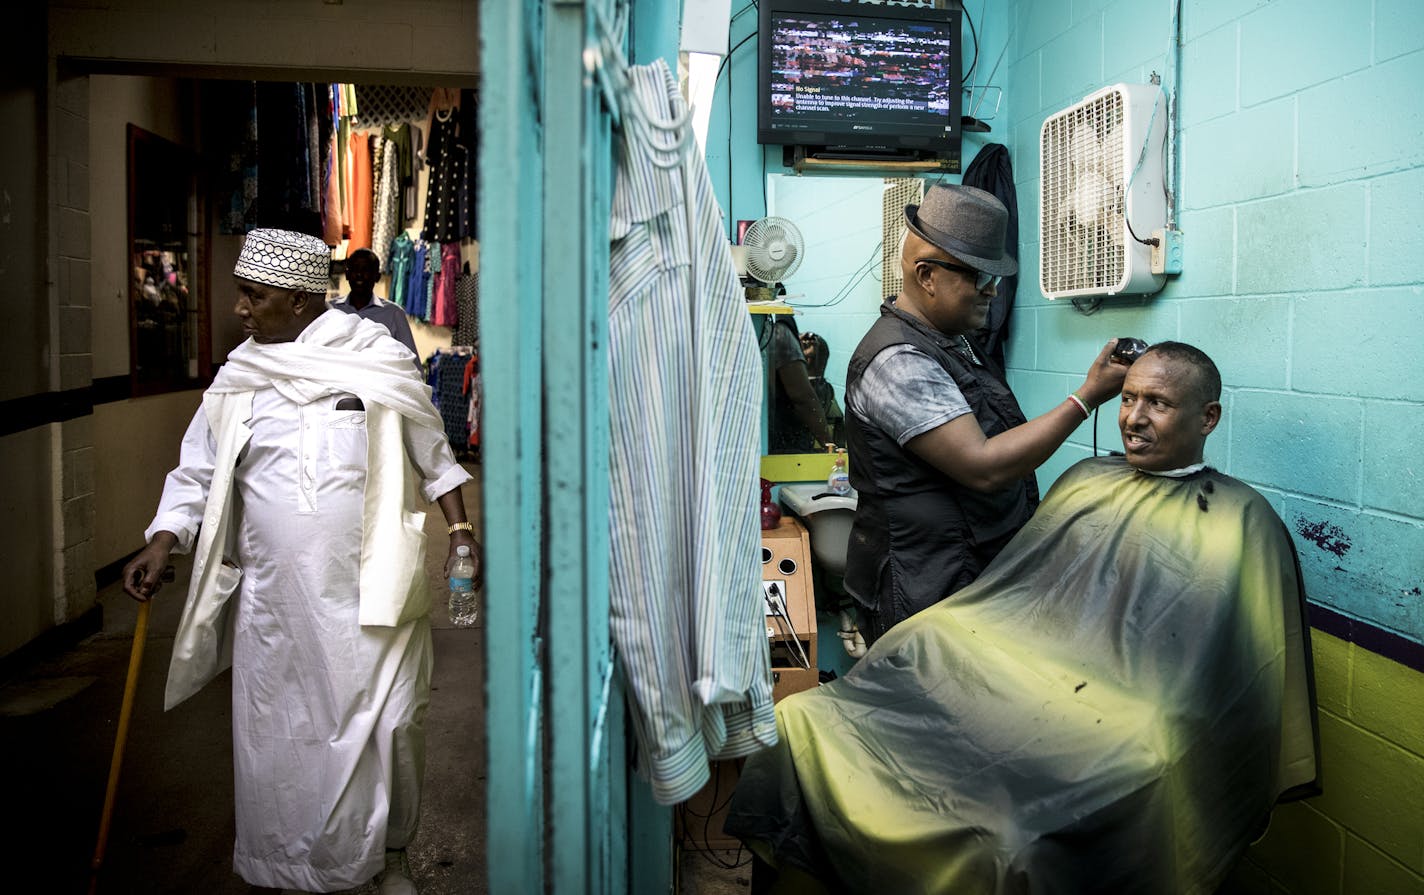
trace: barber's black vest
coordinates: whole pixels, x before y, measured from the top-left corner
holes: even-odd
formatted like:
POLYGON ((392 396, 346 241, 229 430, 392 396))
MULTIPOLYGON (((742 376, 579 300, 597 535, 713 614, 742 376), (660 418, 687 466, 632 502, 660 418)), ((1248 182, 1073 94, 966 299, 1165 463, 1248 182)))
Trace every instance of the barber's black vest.
MULTIPOLYGON (((860 498, 848 546, 845 590, 877 615, 872 626, 875 635, 970 583, 1031 516, 1038 503, 1038 489, 1033 473, 1000 492, 983 494, 958 484, 902 446, 889 433, 847 412, 846 433, 850 457, 850 479, 860 498)), ((860 343, 849 362, 846 391, 853 390, 871 360, 885 348, 908 343, 936 361, 955 381, 987 438, 998 434, 1026 421, 1000 370, 975 347, 982 364, 972 363, 955 349, 960 337, 949 337, 887 302, 881 306, 881 316, 860 343)))

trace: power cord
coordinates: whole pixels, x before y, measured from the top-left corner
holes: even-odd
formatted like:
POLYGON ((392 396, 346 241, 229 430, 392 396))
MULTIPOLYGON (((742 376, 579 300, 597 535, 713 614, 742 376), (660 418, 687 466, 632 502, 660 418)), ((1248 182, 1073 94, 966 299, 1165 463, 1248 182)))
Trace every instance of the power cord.
POLYGON ((677 808, 683 833, 681 841, 684 847, 700 854, 706 861, 720 868, 730 870, 747 865, 751 860, 751 854, 746 852, 744 845, 739 842, 735 857, 729 862, 717 856, 710 843, 711 821, 730 804, 733 793, 729 793, 724 800, 721 795, 721 773, 715 768, 712 781, 713 786, 707 813, 703 814, 690 809, 687 802, 681 803, 677 808), (702 821, 702 836, 700 844, 693 834, 689 818, 702 821))
POLYGON ((802 668, 809 669, 811 664, 805 651, 801 645, 799 635, 785 610, 785 596, 773 582, 768 589, 763 591, 764 600, 772 611, 771 615, 783 628, 783 633, 789 632, 791 641, 802 668))
MULTIPOLYGON (((1127 214, 1126 203, 1126 198, 1131 189, 1132 183, 1145 160, 1150 140, 1153 125, 1157 115, 1158 107, 1165 96, 1165 90, 1158 82, 1159 92, 1153 104, 1152 114, 1149 119, 1146 135, 1135 166, 1122 193, 1123 213, 1124 222, 1132 239, 1139 243, 1155 247, 1161 243, 1156 237, 1146 240, 1137 236, 1134 232, 1127 214)), ((1163 136, 1164 146, 1168 130, 1164 126, 1163 136)))
POLYGON ((868 258, 851 273, 848 280, 829 301, 818 303, 794 303, 793 307, 806 309, 815 308, 827 308, 836 306, 850 296, 854 289, 868 276, 874 276, 877 261, 880 256, 883 243, 883 238, 872 250, 868 258))
MULTIPOLYGON (((757 29, 754 28, 752 32, 731 47, 720 63, 714 78, 713 87, 713 93, 715 97, 716 86, 725 68, 728 74, 728 92, 729 104, 727 147, 727 159, 728 209, 733 208, 732 197, 732 191, 734 187, 732 174, 733 142, 731 104, 732 91, 731 72, 728 67, 732 57, 738 49, 750 40, 757 36, 757 29)), ((754 0, 748 6, 744 7, 731 17, 732 21, 748 9, 758 6, 754 0)))
POLYGON ((977 31, 967 8, 961 6, 965 22, 969 25, 972 38, 974 42, 974 51, 971 63, 969 67, 965 72, 963 76, 963 83, 969 83, 974 70, 977 65, 977 61, 979 49, 979 40, 977 36, 977 31))

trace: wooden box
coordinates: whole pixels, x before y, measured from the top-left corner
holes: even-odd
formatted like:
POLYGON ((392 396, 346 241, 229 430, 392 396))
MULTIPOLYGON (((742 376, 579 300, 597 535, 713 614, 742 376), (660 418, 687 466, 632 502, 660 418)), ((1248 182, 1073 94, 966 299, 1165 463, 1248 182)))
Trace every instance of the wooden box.
POLYGON ((814 671, 817 666, 816 621, 809 535, 804 526, 792 515, 785 514, 776 529, 762 532, 761 564, 764 599, 769 596, 785 613, 774 612, 770 603, 764 606, 767 633, 771 648, 772 668, 809 668, 814 671))
MULTIPOLYGON (((764 610, 766 629, 770 643, 774 701, 818 685, 817 636, 809 534, 796 517, 786 514, 776 529, 762 532, 762 585, 764 595, 771 593, 786 617, 768 607, 764 610)), ((697 794, 675 809, 676 836, 682 848, 697 850, 736 850, 742 843, 722 831, 729 800, 738 780, 741 760, 712 762, 710 780, 697 794)))

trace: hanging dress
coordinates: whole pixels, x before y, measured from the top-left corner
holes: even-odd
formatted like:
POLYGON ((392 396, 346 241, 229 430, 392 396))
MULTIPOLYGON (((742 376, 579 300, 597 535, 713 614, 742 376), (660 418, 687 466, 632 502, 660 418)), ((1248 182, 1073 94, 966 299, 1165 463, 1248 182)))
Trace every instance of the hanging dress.
POLYGON ((414 242, 403 229, 392 241, 391 258, 385 270, 390 278, 390 296, 388 300, 405 310, 409 293, 409 280, 414 261, 414 242))
POLYGON ((426 155, 426 163, 430 167, 426 199, 424 239, 437 242, 457 242, 461 238, 459 210, 460 188, 464 175, 466 152, 459 142, 459 124, 454 109, 436 111, 432 121, 429 148, 426 155))
POLYGON ((428 292, 431 275, 429 267, 429 246, 422 242, 415 246, 412 258, 405 298, 406 302, 405 307, 408 315, 422 319, 426 318, 428 292))
POLYGON ((400 194, 397 146, 393 141, 378 138, 375 142, 379 143, 382 162, 374 214, 372 248, 380 259, 383 271, 388 271, 392 254, 392 244, 399 227, 399 216, 400 194))
POLYGON ((350 155, 353 180, 351 187, 352 207, 351 231, 348 252, 361 248, 371 248, 372 206, 372 170, 369 134, 363 132, 351 134, 348 151, 350 155))
POLYGON ((439 274, 436 283, 431 311, 431 322, 436 325, 453 327, 457 322, 457 310, 455 294, 456 285, 460 275, 461 255, 460 244, 452 242, 441 245, 439 274))
POLYGON ((456 281, 456 301, 458 318, 455 331, 452 338, 454 345, 465 346, 473 346, 478 344, 478 301, 479 287, 478 272, 469 273, 469 264, 465 264, 465 272, 456 281))

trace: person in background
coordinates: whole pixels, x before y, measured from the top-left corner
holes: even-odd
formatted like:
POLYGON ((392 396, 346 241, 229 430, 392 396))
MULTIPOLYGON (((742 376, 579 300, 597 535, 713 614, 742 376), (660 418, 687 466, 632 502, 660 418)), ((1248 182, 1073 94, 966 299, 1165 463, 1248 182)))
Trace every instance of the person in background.
POLYGON ((387 329, 391 336, 404 345, 419 362, 418 354, 412 332, 404 310, 400 307, 374 294, 374 286, 381 278, 381 264, 378 256, 370 249, 362 248, 354 251, 347 258, 345 264, 345 276, 350 289, 342 298, 331 303, 331 308, 378 322, 387 329))
POLYGON ((124 590, 139 602, 153 598, 171 553, 195 550, 190 590, 174 643, 165 701, 171 710, 231 664, 236 830, 234 870, 251 885, 314 892, 348 890, 379 876, 380 895, 415 894, 405 850, 417 830, 424 759, 423 721, 429 700, 432 656, 423 520, 415 495, 438 504, 449 526, 449 558, 463 545, 480 557, 459 489, 471 476, 454 461, 441 421, 406 351, 377 323, 325 307, 330 252, 320 239, 286 231, 257 229, 249 233, 236 263, 237 313, 248 339, 229 353, 183 438, 179 465, 169 474, 144 547, 123 570, 124 590))
POLYGON ((1095 406, 1117 395, 1127 368, 1109 357, 1115 341, 1103 347, 1081 387, 1045 414, 1027 422, 1002 373, 970 337, 985 321, 999 278, 1018 270, 1004 243, 1008 211, 992 194, 968 186, 934 185, 920 204, 905 207, 907 230, 901 249, 902 291, 882 304, 879 317, 851 356, 846 383, 846 428, 850 481, 860 496, 848 547, 845 586, 867 616, 862 629, 872 641, 904 619, 970 583, 1029 518, 1039 502, 1034 470, 1058 449, 1095 406))
POLYGON ((825 372, 829 357, 829 349, 826 340, 816 332, 801 333, 800 341, 808 369, 809 381, 819 403, 830 437, 830 443, 840 446, 844 446, 844 414, 835 396, 834 387, 825 378, 825 372))
POLYGON ((812 385, 806 359, 795 322, 790 315, 779 315, 772 318, 766 353, 765 367, 770 378, 771 405, 768 441, 770 453, 807 453, 817 451, 832 440, 820 402, 812 385))
MULTIPOLYGON (((1206 465, 1203 446, 1221 420, 1220 375, 1211 359, 1191 345, 1167 341, 1150 347, 1127 371, 1118 420, 1125 455, 1084 459, 1060 475, 1035 515, 974 583, 894 627, 845 676, 777 703, 778 744, 746 759, 724 826, 778 872, 775 891, 989 895, 1006 892, 1121 893, 1214 893, 1253 839, 1260 836, 1276 803, 1320 794, 1319 739, 1305 595, 1290 533, 1266 499, 1249 486, 1206 465)), ((766 880, 758 865, 752 891, 766 880)))

